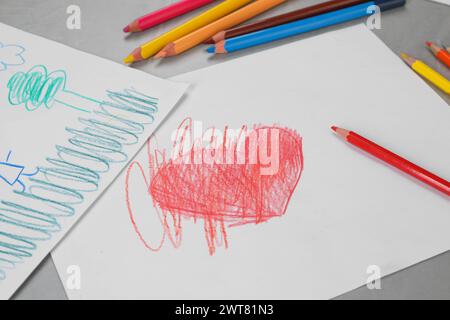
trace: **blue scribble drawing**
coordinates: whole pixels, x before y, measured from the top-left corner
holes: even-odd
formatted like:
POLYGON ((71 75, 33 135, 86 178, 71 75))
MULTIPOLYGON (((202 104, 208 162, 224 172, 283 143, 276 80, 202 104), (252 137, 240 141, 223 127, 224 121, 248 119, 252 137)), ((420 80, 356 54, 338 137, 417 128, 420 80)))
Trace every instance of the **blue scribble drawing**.
MULTIPOLYGON (((98 109, 74 122, 72 127, 66 127, 65 132, 60 132, 68 137, 66 141, 55 146, 54 154, 47 157, 37 176, 29 177, 26 190, 15 190, 0 200, 0 283, 7 278, 17 265, 31 258, 38 249, 40 244, 53 238, 53 235, 61 231, 64 218, 71 217, 77 213, 76 207, 85 202, 86 195, 99 190, 105 175, 113 168, 130 160, 125 148, 138 144, 145 131, 145 127, 154 123, 158 108, 158 99, 144 94, 133 89, 127 89, 120 91, 106 91, 107 99, 101 102, 98 109)), ((0 164, 0 175, 3 168, 11 169, 8 155, 7 161, 0 164)), ((13 167, 19 177, 23 171, 22 166, 20 170, 13 167)), ((9 183, 15 181, 14 177, 8 179, 9 183)))
POLYGON ((49 73, 46 67, 42 65, 36 65, 27 72, 18 72, 13 75, 8 82, 7 86, 9 90, 8 98, 10 105, 24 105, 27 111, 34 111, 43 106, 49 110, 55 103, 81 111, 90 113, 101 104, 101 102, 67 89, 66 88, 67 73, 63 70, 57 70, 49 73))
POLYGON ((21 65, 25 63, 25 60, 22 54, 25 50, 26 49, 18 45, 10 45, 4 44, 0 41, 0 71, 5 71, 8 67, 9 66, 14 66, 21 65))
POLYGON ((0 179, 6 182, 10 186, 20 185, 20 192, 24 192, 26 188, 24 182, 20 179, 23 177, 31 177, 36 175, 40 171, 37 169, 31 173, 25 173, 25 166, 15 164, 10 162, 10 158, 13 151, 9 151, 5 162, 0 162, 0 179))

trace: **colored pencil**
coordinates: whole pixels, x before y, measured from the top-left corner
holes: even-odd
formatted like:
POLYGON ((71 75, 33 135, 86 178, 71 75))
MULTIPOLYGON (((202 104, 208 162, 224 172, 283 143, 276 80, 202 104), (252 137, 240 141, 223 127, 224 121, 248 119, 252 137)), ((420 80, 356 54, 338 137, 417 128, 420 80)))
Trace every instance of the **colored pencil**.
POLYGON ((155 56, 155 58, 160 58, 174 56, 184 52, 194 47, 218 32, 227 28, 237 25, 282 3, 288 0, 258 0, 214 22, 191 33, 175 41, 170 43, 155 56))
POLYGON ((210 9, 190 20, 158 37, 138 47, 124 59, 124 63, 131 63, 147 59, 154 55, 170 42, 174 41, 200 28, 213 22, 253 1, 251 0, 227 0, 210 9))
POLYGON ((230 29, 219 32, 211 38, 204 42, 206 44, 213 44, 222 40, 239 36, 276 26, 303 19, 352 6, 366 2, 368 0, 333 0, 304 8, 279 15, 230 29))
POLYGON ((361 4, 309 18, 285 24, 225 40, 219 42, 206 50, 210 53, 228 53, 260 45, 278 40, 316 30, 368 16, 372 14, 370 7, 376 5, 383 11, 399 7, 405 5, 405 0, 376 0, 361 4))
POLYGON ((450 182, 434 174, 396 154, 365 138, 352 131, 333 126, 332 129, 335 133, 349 143, 396 168, 409 175, 442 192, 448 196, 450 196, 450 182))
POLYGON ((206 5, 211 3, 215 0, 182 0, 180 1, 153 12, 136 19, 126 26, 123 30, 125 33, 132 32, 138 32, 143 31, 189 12, 206 5))
POLYGON ((401 53, 401 56, 406 63, 416 72, 421 76, 429 81, 446 93, 450 95, 450 81, 430 67, 423 62, 412 57, 404 53, 401 53))
POLYGON ((450 53, 448 52, 444 49, 431 42, 426 42, 426 44, 430 49, 432 52, 436 57, 439 60, 443 63, 448 67, 450 67, 450 53))

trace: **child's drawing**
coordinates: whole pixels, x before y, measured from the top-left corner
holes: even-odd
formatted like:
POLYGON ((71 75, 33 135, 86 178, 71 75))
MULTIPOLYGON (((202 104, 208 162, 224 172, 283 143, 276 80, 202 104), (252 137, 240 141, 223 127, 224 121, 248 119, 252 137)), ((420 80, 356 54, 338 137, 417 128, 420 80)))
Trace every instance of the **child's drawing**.
POLYGON ((8 66, 13 66, 22 65, 25 61, 22 54, 25 50, 24 48, 18 45, 10 45, 4 44, 0 41, 0 71, 4 71, 7 70, 8 66))
POLYGON ((151 251, 159 251, 166 238, 176 247, 180 246, 183 220, 203 220, 205 235, 209 253, 213 255, 217 245, 228 246, 227 228, 248 224, 259 224, 284 215, 292 195, 299 181, 303 167, 302 138, 293 130, 276 126, 256 126, 251 130, 244 125, 232 139, 226 126, 223 135, 217 133, 217 129, 209 128, 210 135, 193 142, 188 150, 183 147, 192 135, 192 120, 186 119, 179 127, 174 147, 176 151, 168 161, 165 150, 158 150, 152 140, 148 142, 148 163, 144 164, 135 161, 128 168, 126 182, 126 195, 128 211, 134 228, 141 242, 151 251), (163 236, 159 244, 150 244, 136 221, 137 208, 130 198, 131 192, 137 192, 130 183, 130 177, 136 169, 148 188, 144 190, 152 200, 162 226, 163 236), (201 142, 208 141, 208 145, 204 146, 201 142))
POLYGON ((31 173, 25 173, 25 166, 16 164, 10 162, 12 151, 10 151, 7 156, 5 162, 0 162, 0 179, 6 182, 9 186, 13 187, 18 186, 20 192, 24 192, 26 188, 24 183, 22 180, 23 177, 31 177, 36 175, 40 171, 37 169, 31 173))
POLYGON ((52 107, 54 103, 58 103, 67 107, 86 112, 92 112, 101 102, 75 92, 65 89, 67 76, 65 71, 61 70, 57 70, 49 73, 44 65, 36 65, 27 72, 17 72, 11 77, 7 85, 9 91, 8 98, 11 105, 19 105, 23 104, 28 111, 34 111, 43 106, 48 109, 52 107))
POLYGON ((76 208, 86 200, 85 195, 99 190, 105 174, 121 163, 127 162, 129 155, 125 150, 130 146, 138 144, 146 126, 152 124, 158 111, 158 99, 132 89, 127 89, 120 91, 107 91, 107 99, 101 102, 99 109, 92 112, 86 117, 78 117, 63 131, 57 133, 66 138, 65 142, 55 145, 54 153, 48 155, 36 171, 28 174, 25 166, 16 164, 11 159, 11 151, 7 156, 5 162, 0 162, 0 188, 6 181, 6 186, 17 188, 6 197, 0 197, 0 282, 8 277, 17 264, 26 263, 45 242, 51 240, 54 234, 62 231, 61 222, 66 218, 72 217, 77 213, 76 208), (28 181, 24 182, 26 176, 28 181))

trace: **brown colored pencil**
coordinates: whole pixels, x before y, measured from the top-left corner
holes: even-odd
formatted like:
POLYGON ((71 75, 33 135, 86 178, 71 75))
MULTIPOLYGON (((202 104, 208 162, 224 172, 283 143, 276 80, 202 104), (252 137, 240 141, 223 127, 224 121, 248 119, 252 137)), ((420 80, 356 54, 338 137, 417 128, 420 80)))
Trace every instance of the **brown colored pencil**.
POLYGON ((297 10, 262 20, 249 24, 219 32, 211 38, 204 42, 206 44, 213 44, 220 41, 253 32, 287 23, 294 21, 311 17, 345 8, 367 2, 369 0, 334 0, 297 10))

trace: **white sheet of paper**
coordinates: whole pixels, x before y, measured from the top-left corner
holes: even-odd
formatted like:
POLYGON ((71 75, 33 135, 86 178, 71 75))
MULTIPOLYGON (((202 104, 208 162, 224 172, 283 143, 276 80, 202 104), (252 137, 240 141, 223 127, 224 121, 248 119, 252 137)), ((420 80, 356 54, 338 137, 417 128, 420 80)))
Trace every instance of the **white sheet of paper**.
POLYGON ((450 6, 450 0, 429 0, 431 1, 443 4, 450 6))
POLYGON ((164 80, 76 50, 5 25, 0 23, 0 299, 6 299, 10 296, 128 163, 185 92, 187 85, 164 80))
MULTIPOLYGON (((229 248, 215 244, 215 253, 211 256, 206 241, 203 218, 191 219, 181 217, 181 241, 176 249, 167 235, 158 252, 146 248, 133 227, 127 205, 127 194, 132 216, 144 241, 155 249, 164 233, 175 238, 170 214, 164 231, 160 209, 156 210, 148 191, 151 165, 146 149, 139 153, 130 172, 128 190, 126 186, 127 173, 122 174, 82 221, 52 253, 59 274, 71 299, 111 298, 209 299, 258 299, 331 298, 365 284, 367 279, 392 273, 450 249, 450 225, 449 202, 443 195, 375 160, 345 143, 331 132, 330 126, 335 124, 358 132, 448 179, 450 175, 448 146, 450 107, 373 34, 361 24, 264 51, 197 71, 178 76, 173 79, 193 83, 186 97, 167 121, 155 133, 159 149, 171 150, 171 136, 188 116, 205 130, 209 127, 239 129, 243 125, 277 125, 295 130, 303 137, 304 169, 284 215, 259 224, 225 225, 229 248)), ((195 187, 185 197, 201 198, 195 187)), ((187 190, 176 185, 171 191, 176 194, 187 190)), ((216 193, 218 200, 224 195, 216 193)))

